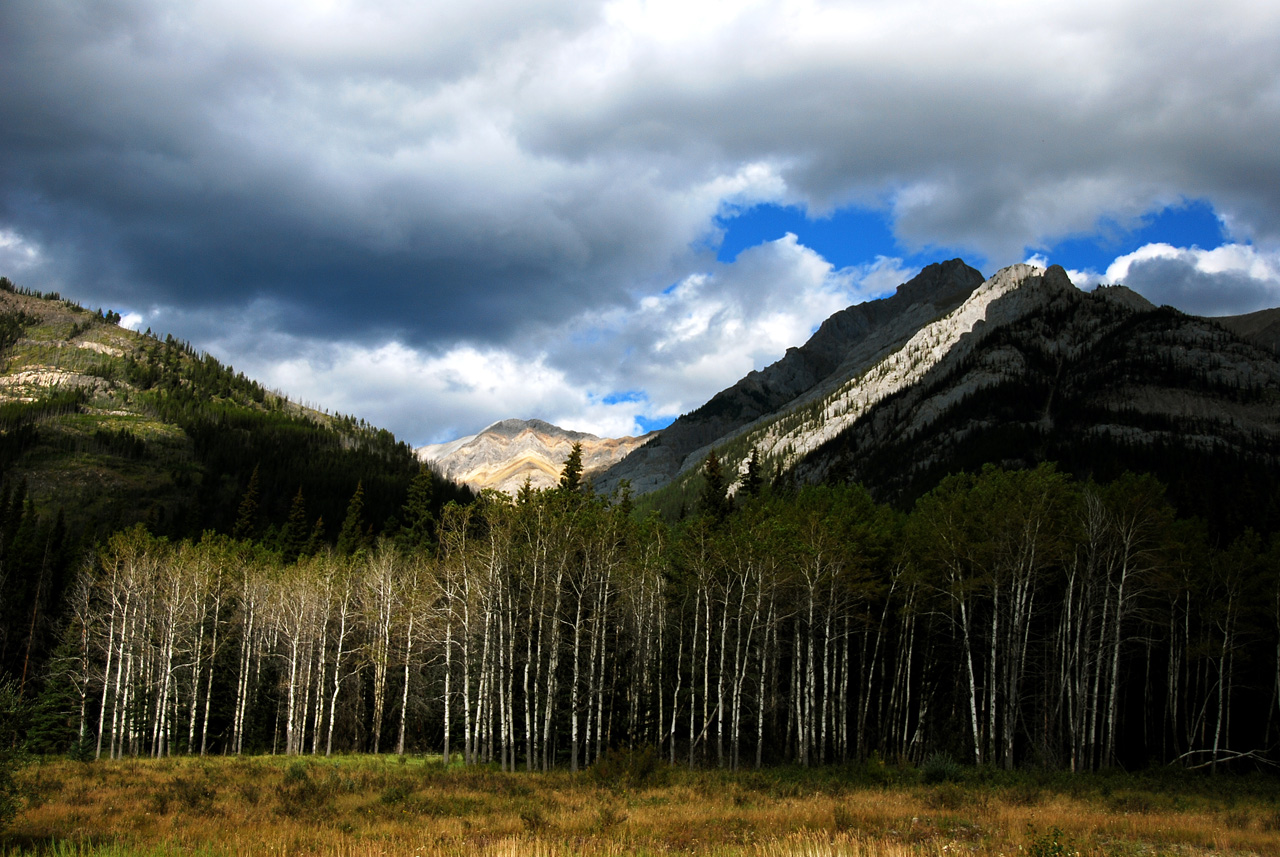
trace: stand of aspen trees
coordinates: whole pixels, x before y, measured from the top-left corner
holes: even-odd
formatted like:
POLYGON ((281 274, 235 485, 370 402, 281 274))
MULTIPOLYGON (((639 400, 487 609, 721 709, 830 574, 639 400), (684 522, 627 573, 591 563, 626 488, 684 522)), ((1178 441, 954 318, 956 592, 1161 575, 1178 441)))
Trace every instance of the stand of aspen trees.
POLYGON ((951 477, 904 515, 876 504, 857 486, 762 491, 675 527, 632 517, 629 501, 556 488, 447 506, 425 542, 410 550, 387 538, 343 556, 327 550, 289 563, 255 543, 210 534, 198 542, 169 543, 136 528, 110 537, 75 586, 62 673, 75 687, 80 738, 98 756, 228 753, 440 752, 509 769, 582 768, 614 746, 646 747, 671 763, 731 768, 785 762, 814 765, 880 756, 918 761, 930 751, 1003 767, 1030 762, 1076 769, 1160 761, 1196 766, 1262 758, 1280 735, 1280 584, 1275 551, 1250 534, 1212 548, 1201 527, 1176 519, 1154 479, 1128 476, 1108 485, 1083 484, 1043 467, 951 477))

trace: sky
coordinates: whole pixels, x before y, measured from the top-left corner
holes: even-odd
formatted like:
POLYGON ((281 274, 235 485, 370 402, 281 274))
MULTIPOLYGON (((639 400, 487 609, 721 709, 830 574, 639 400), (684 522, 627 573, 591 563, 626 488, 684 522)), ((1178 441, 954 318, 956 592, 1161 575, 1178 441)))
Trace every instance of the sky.
POLYGON ((1157 303, 1212 316, 1280 305, 1280 4, 1259 2, 934 0, 883 2, 639 0, 472 0, 466 3, 371 0, 6 0, 0 7, 0 273, 21 285, 123 312, 126 324, 182 338, 299 402, 364 418, 415 445, 450 440, 507 417, 534 418, 610 437, 656 429, 802 342, 833 311, 890 293, 927 263, 960 257, 987 275, 1018 261, 1063 265, 1080 288, 1121 281, 1157 303))

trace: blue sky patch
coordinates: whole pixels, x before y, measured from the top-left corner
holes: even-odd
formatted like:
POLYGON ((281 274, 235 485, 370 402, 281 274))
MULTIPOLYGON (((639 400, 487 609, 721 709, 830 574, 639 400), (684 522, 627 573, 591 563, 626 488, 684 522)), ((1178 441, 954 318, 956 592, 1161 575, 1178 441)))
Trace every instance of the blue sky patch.
MULTIPOLYGON (((919 266, 958 255, 975 265, 984 261, 979 253, 934 246, 917 253, 907 252, 895 239, 887 214, 864 208, 842 208, 826 217, 811 219, 802 207, 763 203, 718 221, 726 233, 717 253, 717 261, 730 264, 744 250, 782 237, 789 232, 797 235, 799 243, 818 252, 837 269, 872 262, 877 256, 900 257, 907 266, 919 266)), ((1148 244, 1161 242, 1180 247, 1215 248, 1226 239, 1219 218, 1208 201, 1194 200, 1145 215, 1137 226, 1129 229, 1111 220, 1102 220, 1091 234, 1068 238, 1044 249, 1028 248, 1027 256, 1040 252, 1052 262, 1070 269, 1103 271, 1117 258, 1148 244)))
POLYGON ((717 261, 730 263, 744 250, 762 243, 779 239, 789 232, 796 234, 800 243, 816 251, 838 269, 872 260, 878 255, 902 255, 884 213, 862 208, 846 208, 837 210, 827 217, 811 219, 801 207, 764 204, 752 207, 734 216, 718 219, 726 233, 717 253, 717 261))
POLYGON ((635 418, 637 423, 645 434, 646 433, 665 428, 675 420, 675 417, 669 415, 650 418, 638 413, 635 418))
POLYGON ((1179 206, 1172 206, 1144 216, 1138 228, 1126 229, 1111 221, 1103 221, 1092 235, 1067 239, 1053 246, 1044 254, 1050 262, 1070 269, 1103 272, 1117 257, 1131 253, 1143 246, 1153 243, 1166 243, 1176 247, 1209 249, 1219 247, 1225 239, 1220 220, 1210 204, 1202 200, 1195 200, 1179 206))
POLYGON ((603 404, 612 405, 623 403, 647 401, 647 396, 645 392, 637 390, 629 390, 627 391, 618 391, 607 394, 601 400, 603 404))

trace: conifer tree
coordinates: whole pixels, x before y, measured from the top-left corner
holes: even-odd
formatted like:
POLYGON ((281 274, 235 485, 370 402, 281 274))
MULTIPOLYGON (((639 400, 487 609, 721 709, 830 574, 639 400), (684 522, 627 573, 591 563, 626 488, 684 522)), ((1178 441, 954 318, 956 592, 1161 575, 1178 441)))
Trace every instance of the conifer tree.
POLYGON ((255 538, 258 532, 259 502, 259 467, 255 466, 237 512, 237 516, 232 534, 234 538, 246 540, 255 538))
POLYGON ((431 509, 434 496, 434 477, 429 468, 423 465, 409 487, 405 504, 402 508, 403 520, 399 533, 399 539, 404 546, 412 550, 427 550, 434 544, 435 534, 435 521, 431 509))
POLYGON ((581 488, 581 479, 583 467, 582 460, 582 448, 580 442, 575 442, 565 463, 560 478, 560 489, 568 493, 577 493, 581 488))
POLYGON ((336 547, 338 552, 343 555, 352 555, 364 547, 365 539, 365 525, 363 517, 364 503, 363 485, 360 481, 348 505, 346 516, 339 533, 336 547))
POLYGON ((304 554, 308 556, 313 556, 321 551, 325 543, 325 526, 323 516, 317 518, 305 547, 304 554))
POLYGON ((290 512, 280 538, 281 551, 283 560, 287 563, 294 563, 307 548, 309 530, 307 523, 307 518, 304 495, 300 486, 291 506, 290 512))
POLYGON ((727 496, 727 486, 720 461, 713 450, 709 454, 703 465, 702 471, 705 481, 701 504, 702 513, 716 521, 723 520, 729 512, 729 504, 727 496))

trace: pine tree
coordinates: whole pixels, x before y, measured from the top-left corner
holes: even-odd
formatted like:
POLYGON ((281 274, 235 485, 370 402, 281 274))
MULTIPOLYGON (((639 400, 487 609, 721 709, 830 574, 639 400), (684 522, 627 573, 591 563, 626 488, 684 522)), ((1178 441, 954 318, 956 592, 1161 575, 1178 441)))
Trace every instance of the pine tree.
POLYGON ((580 442, 575 442, 565 463, 560 478, 560 489, 567 493, 577 493, 581 487, 581 479, 583 467, 582 460, 582 448, 580 442))
POLYGON ((362 482, 359 482, 355 491, 348 505, 346 516, 339 533, 336 548, 341 555, 352 555, 365 546, 365 524, 363 519, 364 499, 362 482))
POLYGON ((285 563, 293 563, 303 554, 307 547, 309 531, 307 524, 307 516, 304 495, 300 486, 294 499, 285 525, 280 536, 280 542, 282 557, 285 563))
POLYGON ((255 466, 238 509, 236 521, 232 533, 234 538, 244 540, 254 539, 258 535, 259 502, 259 467, 255 466))
POLYGON ((399 541, 410 550, 428 550, 434 544, 435 534, 435 520, 431 509, 434 497, 434 477, 429 468, 424 465, 409 486, 406 502, 402 508, 403 520, 399 533, 399 541))
POLYGON ((713 450, 709 454, 703 465, 702 471, 705 482, 701 502, 701 512, 715 521, 722 521, 727 515, 729 511, 729 504, 727 494, 727 486, 720 461, 713 450))
POLYGON ((320 552, 324 547, 325 543, 325 526, 323 516, 317 518, 303 552, 307 556, 313 556, 320 552))

